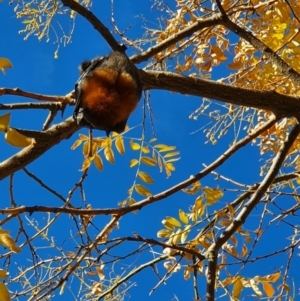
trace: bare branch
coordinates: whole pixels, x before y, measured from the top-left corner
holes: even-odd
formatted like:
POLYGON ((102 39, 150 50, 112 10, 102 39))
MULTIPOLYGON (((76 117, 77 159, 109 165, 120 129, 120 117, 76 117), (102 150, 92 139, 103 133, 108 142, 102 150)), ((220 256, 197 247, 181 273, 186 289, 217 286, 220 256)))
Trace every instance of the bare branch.
POLYGON ((51 128, 44 132, 41 132, 41 136, 34 142, 29 146, 25 148, 20 151, 15 155, 8 159, 0 163, 0 181, 15 172, 23 168, 30 163, 35 160, 55 145, 61 142, 62 140, 67 139, 73 134, 80 128, 76 123, 72 117, 61 123, 52 126, 51 128))
POLYGON ((122 51, 124 50, 122 46, 118 43, 105 25, 90 11, 86 8, 81 5, 77 2, 73 0, 61 0, 62 3, 79 14, 92 24, 96 30, 100 33, 109 45, 114 51, 120 50, 122 51))
MULTIPOLYGON (((20 96, 33 99, 47 101, 64 103, 65 104, 71 104, 75 101, 70 97, 71 95, 72 94, 68 94, 67 96, 55 96, 39 94, 25 91, 18 88, 11 89, 9 88, 0 88, 0 96, 7 95, 13 95, 20 96)), ((0 107, 2 106, 1 104, 0 107)))
POLYGON ((241 105, 249 107, 271 111, 278 117, 296 117, 300 112, 300 103, 297 97, 294 97, 280 94, 274 91, 267 91, 253 90, 237 87, 202 79, 198 79, 167 72, 145 71, 140 70, 140 74, 142 78, 144 89, 153 89, 166 90, 179 93, 209 98, 237 105, 241 105))

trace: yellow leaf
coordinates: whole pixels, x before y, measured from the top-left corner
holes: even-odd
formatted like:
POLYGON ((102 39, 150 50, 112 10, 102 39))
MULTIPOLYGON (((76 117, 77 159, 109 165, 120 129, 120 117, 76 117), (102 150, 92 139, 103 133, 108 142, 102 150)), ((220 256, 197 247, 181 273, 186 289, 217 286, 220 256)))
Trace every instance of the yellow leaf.
POLYGON ((2 269, 0 269, 0 279, 5 279, 8 274, 8 272, 2 269))
POLYGON ((226 56, 221 49, 217 46, 211 46, 211 54, 212 58, 216 59, 220 61, 226 61, 227 57, 226 56))
POLYGON ((241 257, 243 257, 247 255, 248 253, 248 249, 246 245, 243 245, 242 248, 241 257))
POLYGON ((114 154, 110 146, 108 145, 107 145, 104 150, 104 155, 107 161, 111 163, 112 164, 114 164, 115 160, 114 159, 114 154))
POLYGON ((34 140, 23 135, 16 130, 12 128, 8 127, 5 136, 5 140, 10 144, 16 147, 26 147, 30 145, 33 141, 34 140))
POLYGON ((251 287, 256 294, 261 297, 263 296, 262 292, 261 292, 256 284, 255 280, 254 279, 250 279, 250 283, 251 287))
POLYGON ((115 144, 116 148, 121 155, 124 155, 125 151, 125 148, 123 138, 121 135, 118 135, 115 141, 115 144))
POLYGON ((280 277, 281 276, 280 272, 276 272, 276 273, 269 275, 267 277, 270 283, 271 282, 276 282, 280 277))
POLYGON ((133 142, 133 140, 130 140, 130 146, 132 149, 133 150, 138 150, 142 147, 137 143, 133 142))
POLYGON ((165 158, 172 157, 180 154, 180 152, 171 152, 167 154, 163 157, 165 158))
POLYGON ((79 139, 78 141, 77 139, 71 147, 72 150, 76 149, 77 147, 81 145, 82 141, 82 140, 79 139))
POLYGON ((12 64, 8 59, 4 58, 0 58, 0 68, 5 76, 5 68, 12 68, 12 64))
POLYGON ((232 205, 231 204, 227 204, 227 206, 231 220, 234 216, 235 212, 235 211, 232 205))
POLYGON ((227 243, 225 246, 224 244, 224 246, 229 253, 235 257, 238 257, 238 254, 235 248, 231 245, 227 243))
POLYGON ((274 295, 275 291, 272 285, 268 283, 263 283, 263 287, 264 291, 268 297, 272 297, 274 295))
POLYGON ((17 246, 15 242, 12 238, 8 233, 2 233, 4 234, 0 234, 0 244, 4 246, 4 247, 8 247, 12 252, 19 253, 21 252, 21 248, 17 246))
POLYGON ((83 146, 83 149, 82 149, 84 157, 88 157, 89 153, 89 143, 90 142, 86 141, 83 146))
POLYGON ((170 237, 169 242, 173 244, 174 245, 178 244, 179 240, 180 242, 181 236, 181 231, 182 230, 178 229, 175 234, 174 234, 170 237))
POLYGON ((154 159, 147 157, 142 157, 141 160, 143 163, 149 166, 156 166, 156 161, 154 159))
POLYGON ((90 158, 86 158, 83 162, 82 166, 81 171, 83 171, 89 168, 91 163, 91 162, 90 158))
POLYGON ((0 300, 3 301, 9 301, 11 300, 10 295, 5 284, 4 283, 0 283, 0 300))
POLYGON ((86 141, 89 140, 89 137, 85 135, 81 134, 79 134, 80 140, 86 141))
POLYGON ((133 167, 139 163, 140 162, 136 159, 132 159, 130 162, 130 165, 128 166, 133 167))
POLYGON ((218 201, 223 195, 223 192, 218 188, 214 188, 204 187, 203 190, 206 196, 207 201, 207 205, 212 205, 218 201))
POLYGON ((199 181, 196 182, 192 184, 191 183, 191 188, 185 188, 181 190, 187 194, 193 195, 193 194, 197 193, 200 189, 201 186, 199 181))
POLYGON ((247 237, 243 240, 247 243, 251 243, 252 242, 252 238, 251 237, 247 237))
POLYGON ((173 164, 171 163, 165 163, 165 169, 167 169, 171 171, 175 171, 175 168, 173 164))
POLYGON ((146 154, 149 153, 150 153, 150 151, 148 147, 143 147, 142 146, 141 151, 146 154))
POLYGON ((191 228, 191 225, 187 225, 182 232, 181 237, 181 242, 182 244, 185 243, 186 240, 191 228))
POLYGON ((101 158, 97 153, 94 158, 94 163, 97 169, 102 170, 103 170, 103 163, 101 158))
POLYGON ((163 219, 165 220, 162 220, 162 224, 168 229, 172 231, 175 230, 175 226, 167 221, 168 220, 163 219))
POLYGON ((162 229, 161 231, 160 229, 157 233, 157 237, 162 238, 168 238, 171 234, 171 232, 170 231, 166 229, 162 229))
POLYGON ((235 62, 234 62, 227 65, 228 68, 233 69, 240 69, 243 65, 244 64, 242 60, 240 60, 235 62))
POLYGON ((187 215, 183 210, 179 209, 179 217, 182 222, 186 224, 188 223, 188 217, 187 215))
POLYGON ((185 280, 189 280, 190 279, 190 275, 191 273, 194 269, 194 267, 189 266, 185 268, 184 273, 184 278, 185 280))
POLYGON ((140 179, 146 183, 151 184, 155 183, 154 182, 154 181, 150 175, 148 173, 140 171, 139 173, 138 171, 138 175, 140 179))
POLYGON ((105 277, 104 273, 102 269, 100 267, 96 266, 96 269, 100 280, 103 280, 105 277))
POLYGON ((179 227, 181 227, 181 223, 176 219, 172 217, 166 217, 166 221, 172 225, 179 227))
POLYGON ((238 277, 236 281, 234 283, 232 293, 232 297, 236 299, 234 300, 238 300, 243 288, 243 286, 242 282, 241 277, 238 277))
POLYGON ((152 195, 150 191, 145 187, 141 185, 137 184, 136 183, 135 188, 136 192, 140 194, 141 195, 148 197, 152 195))
POLYGON ((0 117, 0 131, 2 132, 6 132, 8 126, 10 121, 10 113, 6 113, 8 114, 5 114, 1 116, 0 117))

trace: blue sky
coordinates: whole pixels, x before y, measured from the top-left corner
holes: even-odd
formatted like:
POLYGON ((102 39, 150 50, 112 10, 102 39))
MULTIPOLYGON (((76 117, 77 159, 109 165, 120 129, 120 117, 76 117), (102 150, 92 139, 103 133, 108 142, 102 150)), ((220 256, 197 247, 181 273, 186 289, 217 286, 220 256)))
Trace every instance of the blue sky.
MULTIPOLYGON (((14 68, 7 71, 6 76, 0 75, 1 87, 17 88, 32 92, 55 95, 64 95, 72 91, 79 75, 78 66, 81 61, 110 52, 106 43, 86 20, 77 16, 72 42, 65 47, 60 47, 57 59, 54 59, 55 46, 53 34, 49 43, 30 37, 27 41, 23 41, 24 35, 18 34, 23 25, 17 20, 13 11, 14 5, 10 6, 6 0, 1 5, 0 32, 0 57, 10 58, 14 68)), ((197 109, 202 102, 200 98, 175 94, 163 91, 151 91, 151 107, 157 118, 153 118, 158 142, 176 146, 181 153, 181 160, 175 163, 176 171, 167 179, 165 173, 159 173, 157 168, 145 167, 143 170, 151 174, 156 182, 150 188, 152 193, 157 193, 182 181, 201 170, 204 164, 209 164, 225 151, 233 138, 232 131, 215 146, 205 144, 206 138, 200 129, 210 121, 208 117, 200 117, 197 121, 189 119, 189 115, 197 109)), ((92 208, 112 208, 127 197, 127 191, 133 183, 136 170, 128 168, 130 160, 139 156, 129 148, 129 140, 141 138, 142 128, 141 126, 125 135, 126 147, 126 155, 122 156, 115 152, 116 161, 114 165, 104 161, 104 172, 97 171, 94 166, 90 169, 88 177, 84 183, 85 196, 88 204, 92 204, 92 208)), ((88 129, 82 130, 52 149, 36 161, 29 165, 28 169, 65 197, 82 175, 80 170, 83 159, 80 147, 74 151, 70 149, 80 133, 87 135, 88 129)), ((135 233, 147 238, 156 238, 156 232, 162 228, 161 220, 168 216, 178 217, 178 208, 187 211, 196 197, 178 193, 171 197, 148 207, 135 214, 126 215, 120 222, 120 230, 114 232, 112 236, 131 236, 135 233)), ((133 280, 139 284, 129 291, 132 300, 177 300, 193 300, 192 281, 184 282, 182 270, 168 280, 167 285, 161 285, 151 297, 147 296, 159 280, 149 269, 133 280)), ((151 21, 148 26, 155 28, 158 24, 157 17, 161 13, 154 9, 150 12, 151 1, 116 1, 115 18, 119 27, 123 30, 131 26, 126 33, 130 38, 137 38, 144 32, 142 16, 151 21)), ((247 146, 217 171, 249 186, 260 180, 258 163, 259 149, 254 146, 247 146)), ((62 202, 45 191, 21 171, 15 175, 14 190, 16 204, 23 205, 62 206, 62 202)), ((64 216, 51 227, 49 235, 60 246, 69 251, 75 251, 76 247, 69 235, 75 234, 77 230, 69 217, 64 216)), ((35 110, 14 110, 11 115, 11 125, 20 128, 40 130, 47 115, 47 111, 35 110)), ((93 12, 110 28, 110 1, 94 2, 93 12)), ((245 275, 251 277, 258 274, 265 275, 274 272, 282 266, 278 261, 266 262, 259 272, 256 265, 250 266, 245 275)), ((269 239, 261 243, 261 250, 264 254, 270 248, 278 249, 284 242, 285 231, 291 234, 290 227, 279 231, 283 241, 274 239, 279 233, 272 232, 269 239)), ((129 121, 129 127, 140 125, 142 121, 144 97, 129 121)), ((122 265, 116 267, 118 272, 146 261, 151 255, 147 255, 129 259, 122 265)), ((2 208, 10 207, 8 191, 8 178, 0 182, 2 208)), ((16 153, 17 149, 10 146, 0 137, 1 152, 0 159, 3 160, 16 153)), ((214 176, 209 176, 200 182, 204 186, 230 188, 228 184, 221 181, 214 181, 214 176)), ((2 95, 0 103, 31 102, 31 99, 2 95)), ((46 242, 39 242, 43 248, 38 250, 46 257, 51 257, 57 254, 46 242)), ((28 250, 19 254, 13 255, 13 261, 27 265, 28 250)), ((110 218, 105 215, 95 218, 94 224, 100 229, 110 218)), ((68 107, 62 118, 59 113, 55 120, 55 124, 72 115, 73 107, 68 107)), ((18 231, 16 223, 11 222, 2 227, 10 230, 14 238, 18 231)), ((222 206, 235 198, 236 193, 226 193, 220 202, 222 206)), ((146 126, 147 140, 152 139, 151 126, 147 112, 146 126)), ((73 199, 73 205, 83 207, 80 195, 77 191, 73 199)), ((37 213, 33 216, 41 226, 45 221, 45 215, 37 213)), ((115 254, 134 249, 133 244, 127 243, 122 250, 118 250, 115 254)), ((59 17, 67 29, 71 21, 66 17, 59 17)), ((252 231, 257 227, 258 215, 250 218, 253 222, 252 231)), ((204 294, 204 278, 200 280, 200 294, 204 294)), ((221 66, 221 73, 228 73, 226 66, 221 66)), ((54 300, 64 300, 65 296, 56 296, 54 300)), ((104 136, 103 132, 97 131, 94 136, 104 136)), ((291 276, 299 278, 293 268, 291 276)), ((129 48, 128 55, 136 52, 129 48)), ((163 251, 157 247, 156 252, 163 251)), ((16 265, 12 264, 12 272, 16 265)), ((286 255, 277 257, 283 259, 286 255)), ((160 267, 161 275, 164 270, 160 267)), ((143 199, 137 196, 136 200, 143 199)))

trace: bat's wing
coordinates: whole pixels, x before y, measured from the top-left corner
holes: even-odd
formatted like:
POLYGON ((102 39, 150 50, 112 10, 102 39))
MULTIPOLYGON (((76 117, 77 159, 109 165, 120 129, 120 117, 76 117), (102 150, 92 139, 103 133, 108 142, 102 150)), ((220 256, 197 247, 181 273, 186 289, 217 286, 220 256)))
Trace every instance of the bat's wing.
POLYGON ((95 58, 97 59, 92 60, 88 67, 84 70, 75 85, 75 107, 73 115, 73 118, 78 121, 76 122, 81 125, 86 126, 89 124, 85 122, 84 123, 83 112, 84 108, 81 107, 81 95, 82 91, 81 87, 87 77, 92 74, 93 70, 100 67, 107 58, 108 57, 102 56, 100 57, 95 58))

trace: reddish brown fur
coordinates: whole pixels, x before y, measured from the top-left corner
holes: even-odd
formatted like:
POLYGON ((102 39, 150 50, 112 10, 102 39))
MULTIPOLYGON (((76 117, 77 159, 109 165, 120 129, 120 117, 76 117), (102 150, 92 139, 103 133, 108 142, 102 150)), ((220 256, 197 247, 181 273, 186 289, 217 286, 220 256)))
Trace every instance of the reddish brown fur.
POLYGON ((130 75, 125 73, 121 74, 111 69, 101 69, 93 71, 93 76, 87 78, 82 87, 82 95, 83 95, 81 103, 82 107, 87 108, 92 116, 103 124, 103 126, 109 125, 109 126, 117 124, 127 119, 128 117, 135 108, 137 104, 137 85, 134 79, 130 75))

